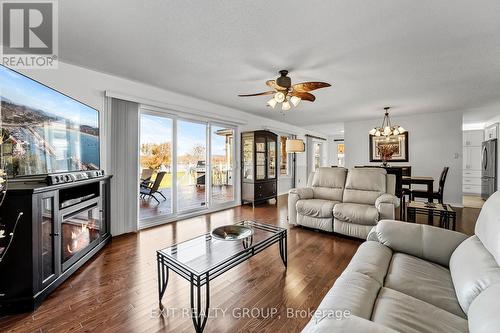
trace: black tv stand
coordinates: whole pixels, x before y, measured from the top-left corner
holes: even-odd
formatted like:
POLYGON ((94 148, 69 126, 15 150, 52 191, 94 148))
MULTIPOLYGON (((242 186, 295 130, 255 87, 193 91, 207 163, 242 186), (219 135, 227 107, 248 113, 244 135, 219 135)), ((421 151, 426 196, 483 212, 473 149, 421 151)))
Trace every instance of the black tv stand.
POLYGON ((80 267, 91 258, 111 240, 110 225, 110 184, 111 176, 104 176, 55 185, 48 185, 38 179, 25 179, 9 182, 9 188, 0 211, 0 222, 8 235, 12 231, 17 217, 23 212, 9 248, 0 264, 0 315, 30 311, 36 309, 46 297, 80 267))

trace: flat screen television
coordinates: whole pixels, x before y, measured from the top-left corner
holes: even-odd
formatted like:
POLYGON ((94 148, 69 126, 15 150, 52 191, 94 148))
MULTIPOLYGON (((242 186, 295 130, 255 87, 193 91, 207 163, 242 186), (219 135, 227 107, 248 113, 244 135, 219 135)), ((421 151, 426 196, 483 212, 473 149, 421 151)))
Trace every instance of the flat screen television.
POLYGON ((0 117, 2 130, 1 135, 1 166, 10 178, 35 176, 56 173, 99 169, 100 165, 99 134, 99 112, 95 109, 6 67, 0 65, 0 96, 1 102, 0 117))

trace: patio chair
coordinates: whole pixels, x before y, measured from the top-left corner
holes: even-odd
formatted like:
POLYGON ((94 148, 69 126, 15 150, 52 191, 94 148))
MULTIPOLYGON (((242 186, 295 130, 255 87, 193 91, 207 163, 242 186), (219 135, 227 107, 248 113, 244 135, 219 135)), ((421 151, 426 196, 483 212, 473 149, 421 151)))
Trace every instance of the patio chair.
POLYGON ((149 181, 151 178, 153 174, 154 170, 149 168, 144 168, 146 169, 142 169, 140 177, 140 181, 142 182, 149 181))
POLYGON ((160 185, 166 173, 167 172, 159 172, 156 176, 155 180, 154 181, 150 181, 142 182, 140 185, 140 196, 143 200, 147 197, 151 197, 156 200, 159 205, 160 201, 156 198, 155 194, 159 194, 165 200, 167 200, 165 196, 159 190, 160 185))

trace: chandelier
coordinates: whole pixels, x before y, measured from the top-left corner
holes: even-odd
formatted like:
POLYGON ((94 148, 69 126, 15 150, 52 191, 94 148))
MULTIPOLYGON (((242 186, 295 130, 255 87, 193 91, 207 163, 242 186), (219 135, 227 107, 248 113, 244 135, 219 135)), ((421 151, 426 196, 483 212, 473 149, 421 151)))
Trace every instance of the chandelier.
POLYGON ((392 125, 390 120, 389 111, 390 107, 384 107, 385 113, 383 121, 381 127, 376 127, 369 131, 369 134, 378 137, 383 136, 388 137, 402 134, 407 131, 402 127, 398 125, 392 125))

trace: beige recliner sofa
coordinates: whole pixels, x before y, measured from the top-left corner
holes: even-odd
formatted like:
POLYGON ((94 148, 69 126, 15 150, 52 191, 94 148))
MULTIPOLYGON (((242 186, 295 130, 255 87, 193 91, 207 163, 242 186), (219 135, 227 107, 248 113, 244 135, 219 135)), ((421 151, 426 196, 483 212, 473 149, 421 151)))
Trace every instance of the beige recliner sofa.
POLYGON ((365 239, 372 228, 380 219, 394 219, 395 208, 399 206, 399 201, 395 196, 395 176, 387 174, 383 168, 357 168, 349 170, 342 168, 335 168, 321 167, 309 177, 308 186, 303 188, 290 189, 288 199, 288 220, 291 225, 299 225, 365 239))
POLYGON ((489 333, 500 332, 500 192, 496 192, 485 204, 475 225, 475 235, 470 237, 460 233, 431 226, 388 220, 379 222, 369 236, 369 240, 361 245, 348 266, 324 298, 312 319, 302 332, 306 333, 333 332, 360 332, 449 333, 456 332, 489 333))

